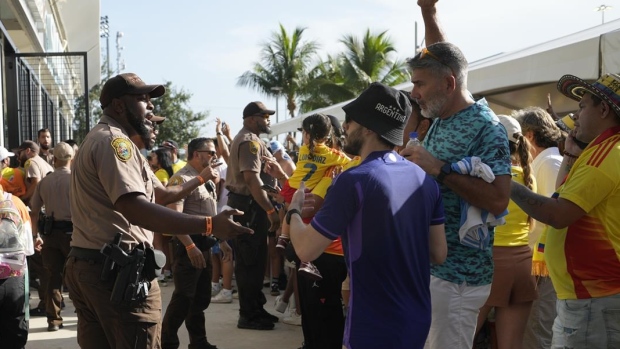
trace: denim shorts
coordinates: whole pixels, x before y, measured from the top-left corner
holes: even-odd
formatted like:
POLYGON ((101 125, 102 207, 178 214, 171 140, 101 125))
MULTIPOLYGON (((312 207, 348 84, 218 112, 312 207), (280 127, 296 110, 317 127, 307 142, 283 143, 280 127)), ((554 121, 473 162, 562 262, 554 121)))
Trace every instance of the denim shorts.
POLYGON ((557 312, 557 316, 553 326, 553 333, 552 348, 586 348, 590 349, 605 348, 620 348, 620 294, 610 296, 588 299, 582 299, 558 300, 556 306, 557 312))

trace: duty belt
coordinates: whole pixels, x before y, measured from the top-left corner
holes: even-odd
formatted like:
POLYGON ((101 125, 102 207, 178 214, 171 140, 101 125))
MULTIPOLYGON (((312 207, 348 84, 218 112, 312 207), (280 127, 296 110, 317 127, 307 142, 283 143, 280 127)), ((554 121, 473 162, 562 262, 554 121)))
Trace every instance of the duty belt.
POLYGON ((72 247, 67 257, 74 257, 80 260, 84 260, 95 263, 103 263, 106 257, 99 250, 93 249, 88 249, 77 247, 72 247))

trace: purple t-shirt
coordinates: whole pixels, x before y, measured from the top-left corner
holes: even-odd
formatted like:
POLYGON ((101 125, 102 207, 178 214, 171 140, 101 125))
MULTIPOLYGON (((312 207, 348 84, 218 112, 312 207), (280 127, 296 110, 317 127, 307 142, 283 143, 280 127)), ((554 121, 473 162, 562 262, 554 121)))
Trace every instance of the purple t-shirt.
POLYGON ((333 240, 342 235, 343 248, 350 278, 350 300, 344 338, 344 346, 356 348, 423 348, 431 323, 429 226, 445 223, 441 195, 437 183, 420 168, 393 151, 372 152, 359 166, 341 173, 327 192, 323 206, 311 222, 313 228, 326 237, 333 240))

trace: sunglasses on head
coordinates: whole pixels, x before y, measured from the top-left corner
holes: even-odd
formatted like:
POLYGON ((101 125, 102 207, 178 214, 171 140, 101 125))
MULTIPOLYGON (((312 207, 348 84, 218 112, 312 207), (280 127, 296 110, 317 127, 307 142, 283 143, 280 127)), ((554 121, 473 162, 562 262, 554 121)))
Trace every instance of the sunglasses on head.
POLYGON ((438 57, 425 47, 421 50, 420 55, 420 59, 424 59, 425 57, 429 57, 434 60, 445 66, 449 68, 452 73, 453 77, 455 74, 451 66, 450 66, 444 62, 438 57))

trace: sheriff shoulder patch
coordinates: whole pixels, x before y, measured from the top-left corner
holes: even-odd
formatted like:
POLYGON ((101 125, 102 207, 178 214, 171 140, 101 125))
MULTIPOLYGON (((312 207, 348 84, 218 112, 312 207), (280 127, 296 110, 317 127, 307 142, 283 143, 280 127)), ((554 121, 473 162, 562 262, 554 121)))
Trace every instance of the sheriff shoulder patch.
POLYGON ((132 158, 132 148, 129 140, 121 137, 117 137, 112 140, 111 144, 114 150, 114 153, 118 160, 125 162, 132 158))
POLYGON ((168 186, 171 186, 183 184, 183 181, 181 177, 175 176, 170 179, 168 183, 168 186))
POLYGON ((250 152, 253 154, 257 154, 260 148, 260 146, 258 142, 256 141, 250 141, 250 152))

